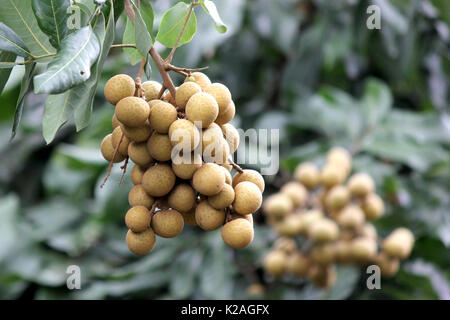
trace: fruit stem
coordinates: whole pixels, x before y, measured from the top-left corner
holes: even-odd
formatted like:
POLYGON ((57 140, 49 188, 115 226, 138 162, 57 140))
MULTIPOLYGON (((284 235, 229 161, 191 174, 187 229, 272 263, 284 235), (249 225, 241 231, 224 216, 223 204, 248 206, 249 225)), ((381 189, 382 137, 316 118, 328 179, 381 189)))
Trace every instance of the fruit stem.
POLYGON ((229 164, 231 164, 234 169, 240 173, 243 173, 243 169, 238 165, 230 158, 227 160, 229 160, 229 164))
POLYGON ((105 185, 111 173, 112 168, 113 166, 114 160, 124 136, 123 132, 120 139, 120 140, 116 147, 115 147, 113 155, 109 165, 108 170, 106 177, 105 177, 103 182, 100 187, 101 189, 105 185))
POLYGON ((126 173, 128 163, 129 159, 128 155, 125 160, 125 162, 123 166, 121 166, 122 171, 123 170, 121 178, 119 184, 119 186, 122 185, 123 180, 126 173))
POLYGON ((149 52, 157 67, 160 73, 162 78, 163 86, 169 90, 171 94, 172 102, 175 103, 175 98, 176 90, 172 80, 169 75, 166 69, 166 64, 164 60, 159 54, 154 47, 153 45, 149 52))

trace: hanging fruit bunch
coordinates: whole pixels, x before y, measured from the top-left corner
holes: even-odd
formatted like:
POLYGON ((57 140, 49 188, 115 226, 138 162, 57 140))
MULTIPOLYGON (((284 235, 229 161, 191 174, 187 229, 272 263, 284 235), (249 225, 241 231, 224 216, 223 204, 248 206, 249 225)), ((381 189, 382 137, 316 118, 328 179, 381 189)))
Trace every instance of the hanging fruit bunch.
POLYGON ((378 265, 383 276, 392 276, 398 271, 400 261, 408 257, 413 247, 414 239, 412 232, 405 228, 395 229, 386 239, 380 239, 375 228, 371 222, 381 217, 384 212, 384 203, 380 196, 375 193, 375 185, 373 180, 367 173, 355 173, 349 177, 351 172, 352 158, 349 152, 342 148, 337 147, 330 150, 327 155, 326 163, 321 170, 312 163, 302 163, 297 166, 294 175, 294 180, 287 183, 276 193, 266 199, 263 208, 268 222, 280 236, 264 259, 263 266, 266 272, 276 277, 286 274, 309 278, 316 286, 325 288, 332 286, 336 279, 335 264, 378 265))
POLYGON ((103 156, 110 164, 125 161, 124 172, 129 158, 134 164, 130 175, 134 186, 129 193, 129 203, 131 207, 125 215, 125 222, 129 230, 126 236, 127 247, 135 254, 146 254, 152 250, 156 241, 155 235, 170 239, 181 233, 185 223, 210 231, 222 228, 222 237, 225 243, 233 248, 244 248, 252 242, 254 235, 252 214, 261 207, 264 182, 262 176, 254 170, 243 170, 231 160, 239 144, 238 130, 230 122, 235 114, 235 107, 229 89, 221 83, 212 83, 204 73, 195 72, 187 75, 185 82, 178 87, 173 94, 156 81, 148 81, 141 84, 127 75, 122 74, 112 77, 106 84, 104 91, 106 99, 116 108, 112 121, 113 131, 102 140, 101 149, 103 156), (237 171, 233 178, 230 172, 233 167, 237 171))

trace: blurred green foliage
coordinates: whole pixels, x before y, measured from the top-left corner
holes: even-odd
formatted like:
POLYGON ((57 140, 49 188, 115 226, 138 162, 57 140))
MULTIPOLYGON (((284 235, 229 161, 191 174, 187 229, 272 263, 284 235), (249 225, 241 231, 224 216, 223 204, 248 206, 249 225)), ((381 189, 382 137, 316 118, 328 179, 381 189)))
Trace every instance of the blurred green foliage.
MULTIPOLYGON (((223 35, 212 28, 210 18, 200 9, 197 14, 197 33, 192 42, 178 49, 173 64, 192 67, 208 65, 210 78, 229 86, 237 107, 236 125, 242 128, 280 128, 282 165, 279 175, 265 178, 268 185, 265 195, 271 194, 299 161, 309 160, 321 163, 327 150, 336 144, 355 150, 354 170, 366 171, 375 177, 378 190, 387 202, 387 214, 375 224, 380 234, 384 235, 402 224, 415 232, 416 242, 411 258, 404 262, 400 271, 393 279, 383 280, 381 290, 367 290, 364 270, 348 267, 338 269, 338 280, 334 287, 326 291, 316 289, 304 281, 288 278, 276 281, 262 274, 260 262, 276 235, 264 225, 262 214, 256 216, 255 241, 248 249, 236 251, 225 247, 219 231, 207 233, 186 225, 182 235, 174 239, 158 239, 155 250, 145 257, 136 257, 126 249, 123 218, 128 206, 129 179, 119 188, 120 170, 115 166, 110 179, 103 189, 99 187, 106 173, 106 164, 100 155, 99 147, 102 137, 111 131, 113 108, 104 101, 102 90, 107 79, 120 71, 135 76, 138 66, 131 66, 121 50, 113 49, 107 61, 98 89, 91 124, 77 134, 72 121, 65 125, 51 145, 46 145, 42 136, 41 122, 45 97, 29 93, 26 97, 22 123, 14 140, 8 143, 23 69, 16 67, 4 93, 0 96, 0 158, 0 298, 72 299, 133 298, 205 298, 242 299, 253 297, 276 299, 418 299, 450 299, 450 161, 449 78, 450 2, 443 0, 377 0, 373 1, 343 0, 312 0, 256 1, 231 0, 215 2, 229 32, 223 35), (81 266, 82 289, 70 291, 66 286, 66 268, 73 264, 81 266), (381 30, 366 29, 367 8, 371 3, 381 7, 381 30), (248 285, 262 282, 267 290, 263 296, 249 296, 248 285)), ((152 1, 157 26, 165 9, 174 4, 169 1, 152 1)), ((121 41, 124 27, 123 19, 118 20, 117 42, 121 41)), ((151 78, 159 79, 155 71, 151 78)))

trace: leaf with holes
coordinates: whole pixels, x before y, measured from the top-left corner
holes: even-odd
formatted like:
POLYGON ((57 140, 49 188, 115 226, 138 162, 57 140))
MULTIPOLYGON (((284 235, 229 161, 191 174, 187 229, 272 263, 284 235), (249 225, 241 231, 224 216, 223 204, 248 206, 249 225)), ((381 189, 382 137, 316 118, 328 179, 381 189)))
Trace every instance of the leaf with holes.
POLYGON ((13 54, 18 55, 24 57, 29 57, 29 51, 25 44, 19 36, 10 28, 3 23, 0 22, 0 50, 13 53, 13 54))
POLYGON ((227 31, 227 27, 224 22, 223 22, 213 1, 208 0, 200 1, 203 8, 213 20, 216 30, 221 33, 225 33, 227 31))
POLYGON ((70 34, 62 41, 60 50, 55 57, 49 64, 47 70, 34 78, 35 94, 46 93, 52 93, 54 94, 63 92, 89 79, 91 73, 90 69, 98 57, 100 50, 99 41, 90 26, 86 26, 79 30, 70 34))

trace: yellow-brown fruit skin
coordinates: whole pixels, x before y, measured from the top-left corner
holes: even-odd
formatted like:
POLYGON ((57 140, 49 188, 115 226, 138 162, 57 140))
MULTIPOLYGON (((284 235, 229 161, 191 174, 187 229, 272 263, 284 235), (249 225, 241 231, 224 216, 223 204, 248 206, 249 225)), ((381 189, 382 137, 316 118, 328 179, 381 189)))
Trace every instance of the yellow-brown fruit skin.
POLYGON ((150 101, 158 98, 158 95, 161 89, 162 85, 159 83, 155 81, 147 81, 142 83, 141 87, 143 91, 145 100, 150 101))
POLYGON ((382 277, 391 277, 395 275, 398 272, 400 264, 399 259, 390 257, 390 256, 383 252, 380 252, 377 256, 375 260, 375 264, 379 266, 381 273, 382 277))
POLYGON ((141 142, 145 141, 149 138, 152 131, 148 121, 147 120, 143 126, 135 127, 129 127, 122 124, 120 126, 122 131, 129 140, 136 142, 141 142))
POLYGON ((248 169, 244 169, 242 173, 236 173, 233 178, 232 182, 232 186, 235 187, 241 182, 246 181, 252 182, 253 183, 259 188, 261 192, 264 192, 265 187, 265 183, 263 178, 260 173, 254 170, 248 169))
POLYGON ((130 174, 132 182, 135 185, 141 184, 143 175, 145 171, 145 170, 138 165, 134 165, 131 171, 131 174, 130 174))
POLYGON ((131 142, 128 147, 128 155, 133 162, 138 165, 142 167, 147 167, 154 162, 154 160, 147 150, 147 147, 145 142, 131 142))
POLYGON ((272 251, 265 256, 263 263, 264 270, 270 274, 276 277, 283 275, 285 273, 287 266, 287 262, 288 258, 286 254, 282 251, 276 250, 277 251, 272 251))
POLYGON ((270 196, 265 200, 263 210, 267 215, 272 216, 276 218, 280 218, 285 216, 289 214, 293 209, 293 205, 292 201, 289 196, 281 193, 277 193, 270 196))
POLYGON ((237 213, 244 215, 250 214, 255 212, 261 207, 262 201, 262 194, 260 190, 254 183, 247 181, 243 181, 236 185, 235 189, 235 198, 233 204, 233 210, 237 213))
POLYGON ((131 127, 137 127, 145 125, 150 113, 150 108, 148 104, 144 99, 136 97, 127 97, 117 102, 115 113, 119 121, 125 125, 131 127))
POLYGON ((382 246, 382 250, 390 256, 394 258, 405 259, 409 256, 412 250, 414 243, 414 236, 411 231, 405 228, 397 228, 386 238, 384 240, 382 246))
POLYGON ((350 194, 348 190, 345 186, 341 185, 339 185, 332 187, 327 193, 325 197, 325 199, 326 207, 333 211, 338 210, 344 207, 349 202, 350 198, 350 194))
POLYGON ((368 174, 364 173, 357 173, 350 177, 348 184, 347 184, 351 194, 354 196, 359 197, 364 197, 370 193, 374 192, 375 188, 375 185, 373 180, 368 174))
POLYGON ((325 244, 316 245, 312 248, 311 255, 311 257, 314 263, 325 266, 330 264, 334 262, 336 258, 336 252, 335 247, 333 243, 323 243, 325 244))
POLYGON ((235 194, 234 190, 229 184, 225 184, 222 190, 217 194, 213 196, 208 197, 208 201, 210 205, 216 209, 223 209, 231 205, 234 200, 235 196, 235 194))
POLYGON ((134 206, 128 210, 125 216, 125 222, 128 228, 134 232, 137 233, 145 231, 149 227, 151 220, 151 215, 149 211, 146 207, 142 206, 134 206))
POLYGON ((171 124, 169 128, 168 134, 170 139, 171 144, 179 150, 183 150, 190 151, 194 150, 198 145, 200 141, 200 134, 198 130, 191 121, 184 119, 178 119, 171 124))
POLYGON ((211 153, 211 155, 214 155, 214 149, 211 149, 219 145, 222 142, 223 138, 223 133, 220 127, 215 123, 211 123, 208 127, 203 130, 201 134, 202 138, 202 149, 203 153, 211 153))
POLYGON ((210 163, 206 163, 196 170, 193 176, 192 182, 195 189, 202 194, 208 196, 212 196, 219 193, 225 185, 225 175, 222 169, 216 164, 210 163))
POLYGON ((208 93, 217 101, 219 109, 219 113, 224 112, 229 105, 229 104, 232 100, 231 94, 228 88, 224 85, 220 83, 212 83, 211 85, 207 86, 204 90, 204 92, 208 93))
MULTIPOLYGON (((191 154, 190 158, 189 163, 185 163, 181 162, 179 163, 175 163, 174 159, 172 159, 172 168, 177 177, 187 180, 192 179, 193 176, 197 169, 201 167, 202 165, 202 159, 200 155, 191 154)), ((179 160, 182 161, 182 159, 179 160)))
POLYGON ((363 225, 365 221, 365 217, 363 212, 360 208, 359 206, 353 205, 348 205, 340 211, 337 217, 337 223, 344 228, 352 228, 350 229, 356 228, 363 225))
POLYGON ((350 172, 352 163, 352 158, 350 152, 345 149, 341 147, 334 147, 328 152, 327 157, 327 163, 329 163, 335 165, 344 169, 347 175, 350 172))
POLYGON ((237 150, 238 147, 240 142, 240 138, 239 133, 235 127, 232 125, 227 123, 221 126, 223 133, 223 134, 230 148, 230 152, 233 153, 237 150))
POLYGON ((162 162, 171 160, 172 145, 169 136, 166 134, 161 134, 154 132, 151 136, 147 142, 147 149, 152 158, 162 162))
POLYGON ((315 285, 320 288, 329 288, 335 283, 336 279, 336 272, 333 266, 323 266, 315 264, 316 265, 312 265, 308 273, 308 276, 315 285))
POLYGON ((295 179, 309 189, 311 189, 317 186, 317 185, 320 181, 320 174, 317 168, 314 164, 310 163, 303 163, 298 165, 295 171, 294 175, 295 179))
POLYGON ((289 196, 293 203, 294 207, 299 208, 297 207, 301 207, 305 205, 308 197, 308 192, 306 188, 301 184, 297 182, 289 182, 282 187, 280 191, 288 196, 289 196))
POLYGON ((215 209, 209 204, 207 200, 203 200, 197 205, 195 213, 195 219, 198 226, 204 230, 209 231, 215 230, 222 226, 225 220, 225 212, 222 208, 221 210, 215 209))
MULTIPOLYGON (((210 79, 203 73, 199 72, 195 72, 191 74, 191 77, 193 77, 194 81, 199 85, 202 90, 205 90, 207 86, 209 86, 211 83, 210 79)), ((188 82, 189 81, 188 79, 190 78, 188 78, 184 81, 188 82)))
POLYGON ((150 227, 144 231, 139 233, 135 233, 131 230, 129 230, 126 236, 126 240, 128 247, 133 254, 142 255, 146 254, 153 249, 156 241, 155 233, 150 227))
POLYGON ((383 215, 384 211, 384 205, 383 201, 378 195, 371 193, 365 197, 362 207, 362 208, 365 214, 367 220, 375 220, 379 218, 383 215))
POLYGON ((152 220, 152 226, 155 233, 160 236, 166 238, 172 238, 176 236, 182 232, 184 225, 184 220, 181 214, 177 211, 172 209, 162 210, 155 213, 152 220))
POLYGON ((288 257, 288 258, 286 267, 288 272, 298 277, 303 277, 307 275, 311 262, 310 263, 310 258, 306 256, 299 252, 295 252, 288 257))
POLYGON ((116 128, 116 127, 121 125, 120 121, 118 120, 116 115, 114 114, 113 113, 112 122, 112 127, 115 128, 116 128))
POLYGON ((175 107, 169 103, 161 101, 161 102, 157 103, 152 106, 149 118, 149 122, 151 127, 157 132, 161 134, 167 134, 170 126, 173 122, 177 120, 177 111, 175 107))
POLYGON ((220 111, 215 121, 217 124, 221 125, 225 124, 229 122, 234 118, 235 114, 236 111, 234 102, 232 101, 231 100, 227 107, 223 110, 220 111))
POLYGON ((120 126, 114 129, 112 133, 112 143, 114 150, 119 143, 120 143, 118 150, 122 155, 127 156, 128 154, 128 146, 130 142, 130 140, 124 135, 123 134, 121 129, 120 126))
POLYGON ((110 135, 105 136, 101 143, 101 152, 105 160, 109 162, 113 159, 113 155, 115 160, 112 162, 117 163, 123 161, 125 158, 125 156, 119 152, 117 152, 115 156, 114 155, 115 150, 112 143, 112 134, 108 134, 110 135))
POLYGON ((329 164, 327 164, 322 170, 320 174, 320 180, 323 185, 327 188, 329 189, 336 185, 340 184, 341 183, 345 180, 345 173, 343 169, 335 165, 329 164))
POLYGON ((223 227, 221 232, 222 238, 225 243, 232 248, 237 249, 241 249, 246 247, 253 241, 254 235, 253 227, 249 221, 245 219, 236 219, 226 223, 223 227))
POLYGON ((351 254, 353 258, 357 261, 361 263, 368 263, 373 261, 376 256, 377 252, 377 242, 373 239, 360 237, 352 240, 351 243, 351 254))
POLYGON ((201 128, 206 128, 215 121, 218 115, 219 108, 217 103, 215 99, 209 94, 204 92, 200 92, 193 95, 188 101, 186 105, 185 111, 187 119, 193 122, 197 126, 201 128))
POLYGON ((171 168, 171 167, 166 164, 157 164, 146 171, 142 179, 142 184, 146 192, 150 195, 154 197, 161 197, 167 195, 171 191, 175 184, 176 177, 171 168))
POLYGON ((147 194, 145 190, 141 184, 138 184, 133 187, 130 191, 128 197, 128 199, 130 206, 143 206, 147 208, 149 208, 153 205, 154 201, 153 197, 147 194))
POLYGON ((104 91, 105 98, 112 104, 115 105, 121 100, 126 97, 133 96, 135 92, 135 83, 133 79, 129 76, 125 74, 121 74, 114 76, 108 80, 105 86, 104 91))
POLYGON ((183 110, 184 110, 188 100, 189 100, 191 96, 202 91, 201 87, 197 84, 198 83, 188 81, 184 83, 177 89, 176 94, 175 100, 177 107, 183 110))
POLYGON ((196 200, 196 195, 194 189, 190 185, 186 184, 180 184, 176 186, 171 192, 168 197, 168 202, 170 207, 180 212, 186 212, 190 210, 195 206, 196 200))
POLYGON ((197 223, 195 219, 195 213, 196 207, 193 207, 192 209, 187 212, 180 212, 183 217, 185 224, 187 224, 193 226, 197 226, 197 223))
POLYGON ((316 242, 324 242, 333 241, 337 239, 339 235, 339 229, 337 224, 333 220, 329 219, 321 219, 312 225, 309 231, 309 235, 312 240, 316 242))

